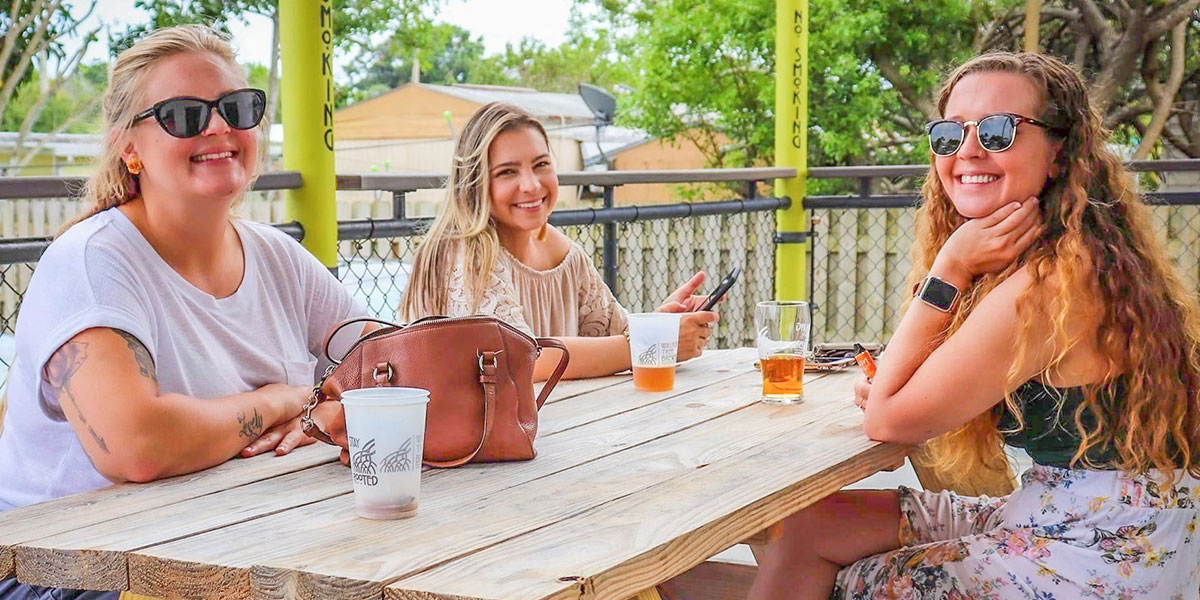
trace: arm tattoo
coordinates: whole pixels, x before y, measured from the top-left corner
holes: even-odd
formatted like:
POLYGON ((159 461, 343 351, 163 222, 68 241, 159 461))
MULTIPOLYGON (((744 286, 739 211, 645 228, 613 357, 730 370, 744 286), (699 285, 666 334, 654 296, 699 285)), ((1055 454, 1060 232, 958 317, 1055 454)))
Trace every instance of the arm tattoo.
POLYGON ((68 342, 54 352, 43 368, 42 380, 47 384, 46 391, 48 396, 61 406, 64 398, 69 399, 72 406, 77 414, 81 424, 86 425, 89 433, 96 444, 106 455, 110 453, 104 440, 87 421, 70 389, 70 380, 80 369, 87 357, 86 351, 87 343, 81 342, 68 342))
POLYGON ((148 378, 157 385, 156 371, 153 359, 145 346, 134 336, 124 331, 114 329, 113 331, 123 339, 133 354, 138 365, 141 375, 148 378))
POLYGON ((237 418, 238 422, 241 426, 239 433, 239 437, 245 437, 252 441, 256 440, 262 434, 263 428, 263 417, 254 407, 252 416, 248 417, 244 412, 240 413, 237 418))

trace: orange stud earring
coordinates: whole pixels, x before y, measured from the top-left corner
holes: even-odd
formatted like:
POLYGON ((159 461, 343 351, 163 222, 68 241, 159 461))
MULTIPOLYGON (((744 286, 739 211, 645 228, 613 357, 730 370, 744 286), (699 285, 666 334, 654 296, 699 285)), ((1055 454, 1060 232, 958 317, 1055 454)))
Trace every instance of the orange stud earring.
POLYGON ((127 169, 132 175, 138 175, 142 172, 143 166, 139 158, 133 157, 126 163, 127 169))

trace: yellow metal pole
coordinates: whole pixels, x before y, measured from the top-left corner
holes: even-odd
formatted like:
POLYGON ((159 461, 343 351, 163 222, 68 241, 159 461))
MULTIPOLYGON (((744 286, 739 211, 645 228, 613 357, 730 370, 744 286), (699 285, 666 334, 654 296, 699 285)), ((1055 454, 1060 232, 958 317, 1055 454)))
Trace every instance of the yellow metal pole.
POLYGON ((807 276, 808 220, 803 207, 807 166, 808 72, 808 0, 776 0, 776 69, 775 144, 776 166, 797 168, 797 178, 775 180, 776 197, 789 197, 792 201, 791 208, 777 212, 776 265, 776 298, 782 300, 804 300, 807 295, 807 276))
POLYGON ((1026 6, 1024 40, 1024 52, 1029 53, 1035 53, 1039 51, 1040 9, 1041 7, 1041 0, 1026 0, 1026 6))
POLYGON ((332 25, 334 8, 332 0, 281 0, 279 4, 280 28, 280 47, 282 59, 282 120, 284 127, 284 169, 301 172, 304 187, 287 191, 286 206, 289 217, 299 222, 304 228, 303 245, 328 267, 333 268, 337 265, 336 182, 333 148, 333 121, 334 99, 332 75, 332 25))

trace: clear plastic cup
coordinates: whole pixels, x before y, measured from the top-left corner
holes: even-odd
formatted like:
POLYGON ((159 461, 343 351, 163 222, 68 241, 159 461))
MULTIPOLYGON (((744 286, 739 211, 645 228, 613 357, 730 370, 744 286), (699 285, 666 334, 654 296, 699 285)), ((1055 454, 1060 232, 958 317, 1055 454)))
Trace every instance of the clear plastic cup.
POLYGON ((681 319, 681 313, 638 313, 630 315, 629 322, 631 362, 635 389, 647 391, 667 391, 673 389, 677 359, 679 334, 681 319))
POLYGON ((342 395, 345 416, 356 512, 361 517, 372 519, 396 519, 414 516, 417 510, 422 469, 423 437, 429 392, 423 389, 400 387, 380 387, 344 391, 342 395))

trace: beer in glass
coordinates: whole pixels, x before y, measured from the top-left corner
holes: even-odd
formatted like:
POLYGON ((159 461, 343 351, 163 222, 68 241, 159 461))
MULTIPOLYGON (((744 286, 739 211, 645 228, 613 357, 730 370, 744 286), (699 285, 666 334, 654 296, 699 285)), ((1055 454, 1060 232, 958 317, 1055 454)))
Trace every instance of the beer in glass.
POLYGON ((792 404, 803 401, 803 379, 806 356, 808 351, 810 328, 809 308, 807 302, 779 301, 757 302, 755 314, 756 342, 763 379, 762 400, 767 403, 780 404, 792 404))

